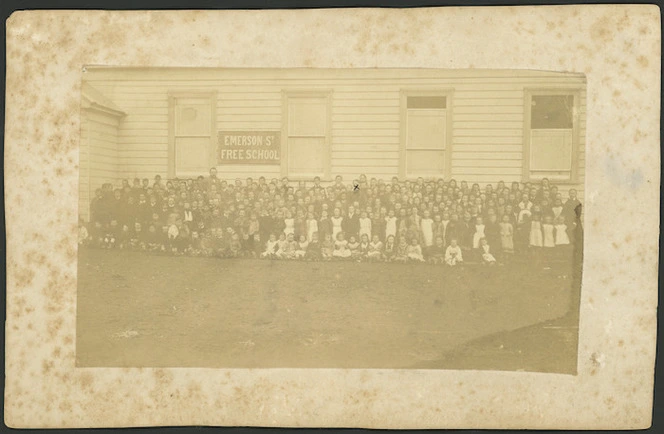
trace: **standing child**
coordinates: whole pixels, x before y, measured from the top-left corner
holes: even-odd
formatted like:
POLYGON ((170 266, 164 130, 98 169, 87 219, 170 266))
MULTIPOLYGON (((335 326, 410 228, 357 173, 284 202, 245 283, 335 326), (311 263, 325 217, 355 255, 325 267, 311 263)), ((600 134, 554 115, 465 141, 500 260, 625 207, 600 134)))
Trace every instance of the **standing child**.
POLYGON ((500 237, 502 250, 504 253, 511 254, 514 252, 514 245, 513 240, 514 228, 510 220, 510 216, 506 214, 502 215, 502 220, 500 224, 500 237))
POLYGON ((286 210, 285 213, 284 223, 284 227, 283 231, 286 235, 287 238, 289 234, 294 236, 295 228, 295 221, 290 210, 286 210))
POLYGON ((314 216, 313 212, 309 212, 307 215, 306 223, 306 227, 307 239, 309 242, 313 241, 313 235, 319 231, 318 227, 318 223, 314 216))
POLYGON ((565 222, 565 218, 561 215, 555 220, 555 224, 556 223, 554 227, 555 231, 555 243, 558 257, 562 259, 568 259, 569 253, 570 239, 568 233, 568 228, 565 222))
POLYGON ((361 236, 359 248, 359 254, 360 252, 359 258, 362 259, 366 259, 368 256, 369 249, 370 243, 368 234, 362 234, 361 236))
POLYGON ((367 240, 372 234, 372 222, 368 215, 366 211, 362 211, 360 215, 359 222, 359 236, 362 240, 363 235, 367 235, 367 240))
POLYGON ((455 238, 452 238, 450 244, 447 248, 445 252, 445 261, 447 265, 451 266, 455 266, 463 261, 462 252, 461 248, 459 247, 455 238))
POLYGON ((318 236, 318 232, 314 232, 312 235, 312 239, 309 243, 306 252, 305 259, 317 261, 321 259, 321 246, 319 242, 318 236))
POLYGON ((429 209, 423 211, 423 217, 420 222, 420 226, 421 230, 424 249, 424 251, 428 253, 428 250, 433 246, 434 236, 434 231, 433 226, 434 222, 432 218, 429 209))
POLYGON ((386 241, 389 236, 396 237, 397 235, 397 218, 394 212, 394 209, 390 209, 387 214, 387 217, 385 217, 385 232, 384 236, 386 241))
POLYGON ((485 226, 481 217, 476 218, 475 228, 472 241, 472 246, 474 250, 479 249, 480 247, 480 240, 485 237, 485 226))
POLYGON ((343 218, 341 215, 341 211, 338 207, 333 210, 333 215, 330 220, 332 224, 332 236, 333 240, 338 241, 338 236, 342 231, 343 218))
POLYGON ((542 230, 541 217, 539 213, 533 213, 531 218, 529 236, 529 247, 534 251, 539 252, 539 248, 543 247, 543 239, 542 230))
POLYGON ((546 215, 542 224, 543 244, 544 250, 546 253, 546 257, 550 260, 550 252, 552 252, 555 247, 555 240, 553 220, 553 215, 546 215))

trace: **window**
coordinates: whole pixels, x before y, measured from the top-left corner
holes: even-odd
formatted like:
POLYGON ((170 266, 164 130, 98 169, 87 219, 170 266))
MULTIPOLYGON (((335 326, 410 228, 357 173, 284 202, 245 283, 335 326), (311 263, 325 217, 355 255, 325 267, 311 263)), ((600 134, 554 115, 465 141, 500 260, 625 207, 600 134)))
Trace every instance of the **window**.
POLYGON ((283 144, 282 155, 282 174, 294 178, 311 178, 318 176, 329 179, 330 173, 330 108, 331 94, 327 92, 285 92, 284 134, 285 140, 283 144))
POLYGON ((449 108, 449 92, 402 92, 402 144, 401 149, 400 176, 408 178, 423 176, 440 177, 447 176, 449 172, 450 160, 449 145, 451 141, 451 114, 449 108))
POLYGON ((573 181, 576 175, 575 153, 578 148, 578 120, 579 92, 566 90, 526 90, 526 96, 524 140, 526 150, 524 162, 524 178, 535 180, 546 178, 564 181, 573 181))
POLYGON ((207 173, 213 159, 215 130, 214 114, 216 102, 216 93, 170 93, 169 101, 169 176, 189 175, 207 173))

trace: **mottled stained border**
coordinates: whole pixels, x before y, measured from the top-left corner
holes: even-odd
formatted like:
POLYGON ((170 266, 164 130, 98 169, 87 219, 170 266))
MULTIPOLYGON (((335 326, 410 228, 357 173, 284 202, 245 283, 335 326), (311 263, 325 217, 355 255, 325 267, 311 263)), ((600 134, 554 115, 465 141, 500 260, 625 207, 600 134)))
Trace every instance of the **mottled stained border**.
POLYGON ((341 426, 389 428, 641 428, 650 426, 655 355, 659 202, 660 15, 657 6, 640 5, 411 9, 407 10, 196 11, 178 12, 31 11, 14 13, 8 21, 5 177, 7 236, 7 290, 5 423, 13 427, 82 427, 176 425, 341 426), (518 68, 584 72, 588 81, 585 265, 581 311, 578 376, 513 372, 366 370, 75 369, 75 348, 79 107, 82 68, 89 64, 128 66, 518 68))

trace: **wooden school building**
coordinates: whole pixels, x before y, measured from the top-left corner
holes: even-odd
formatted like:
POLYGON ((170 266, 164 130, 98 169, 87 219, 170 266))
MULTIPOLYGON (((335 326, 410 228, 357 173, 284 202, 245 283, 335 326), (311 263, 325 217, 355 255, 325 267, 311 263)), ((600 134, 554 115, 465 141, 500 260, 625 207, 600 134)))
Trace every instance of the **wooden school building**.
POLYGON ((586 93, 586 80, 583 74, 522 70, 358 69, 258 69, 124 68, 88 67, 83 74, 82 93, 80 164, 80 213, 87 220, 90 200, 102 183, 137 178, 185 178, 208 174, 210 167, 217 167, 219 177, 225 179, 266 177, 310 180, 319 175, 325 182, 341 174, 348 183, 360 174, 383 179, 441 178, 479 184, 550 179, 563 190, 575 187, 583 197, 586 93))

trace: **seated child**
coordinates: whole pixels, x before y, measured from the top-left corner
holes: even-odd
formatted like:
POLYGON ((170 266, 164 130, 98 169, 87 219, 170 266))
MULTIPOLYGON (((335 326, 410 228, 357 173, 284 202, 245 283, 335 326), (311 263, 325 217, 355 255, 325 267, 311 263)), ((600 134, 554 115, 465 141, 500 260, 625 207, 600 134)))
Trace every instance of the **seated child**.
POLYGON ((368 254, 370 241, 369 243, 369 235, 367 234, 362 234, 360 243, 359 248, 360 255, 360 259, 366 259, 368 254))
POLYGON ((379 261, 382 257, 383 243, 381 242, 378 234, 373 234, 372 240, 369 244, 367 252, 367 258, 372 261, 379 261))
POLYGON ((490 253, 490 247, 485 237, 480 240, 480 248, 482 263, 484 265, 495 265, 496 261, 495 257, 490 253))
POLYGON ((445 247, 443 237, 439 235, 436 238, 434 244, 430 249, 429 257, 428 258, 428 262, 432 264, 441 264, 445 262, 445 247))
POLYGON ((357 240, 355 236, 351 235, 348 242, 348 249, 350 250, 352 259, 359 260, 361 254, 360 251, 360 244, 357 240))
POLYGON ((278 241, 275 234, 270 234, 269 239, 266 243, 266 246, 264 252, 262 252, 260 256, 263 258, 274 258, 276 254, 277 246, 278 241))
POLYGON ((404 263, 408 261, 408 244, 405 237, 401 236, 399 239, 399 243, 396 249, 396 253, 394 257, 395 261, 404 263))
POLYGON ((279 259, 284 259, 285 251, 288 249, 287 242, 286 232, 282 232, 281 234, 280 232, 279 238, 277 242, 275 254, 275 257, 279 259))
POLYGON ((445 254, 445 262, 450 266, 454 266, 462 262, 463 262, 462 253, 461 248, 459 247, 456 239, 451 239, 450 245, 447 248, 445 254))
POLYGON ((424 262, 424 258, 423 256, 422 249, 417 238, 412 238, 411 243, 407 248, 407 256, 409 261, 414 262, 424 262))
POLYGON ((283 259, 295 259, 295 253, 298 247, 297 243, 294 239, 294 233, 289 232, 286 236, 286 240, 282 247, 280 257, 283 259))
POLYGON ((322 259, 326 260, 330 260, 333 256, 335 248, 335 244, 332 240, 331 233, 325 233, 324 239, 321 245, 321 255, 322 259))
POLYGON ((302 257, 303 259, 306 254, 309 243, 307 240, 307 236, 305 234, 301 234, 299 237, 299 241, 297 245, 296 249, 294 253, 295 258, 301 259, 302 257))
POLYGON ((334 244, 334 250, 332 256, 336 258, 343 259, 351 257, 351 252, 348 247, 348 243, 345 239, 343 232, 337 232, 337 239, 334 244))
POLYGON ((386 261, 391 261, 395 259, 396 254, 395 235, 388 235, 384 247, 383 252, 383 256, 386 261))
POLYGON ((242 246, 240 238, 240 235, 235 232, 231 235, 231 239, 227 254, 228 257, 234 258, 238 257, 240 255, 242 246))

